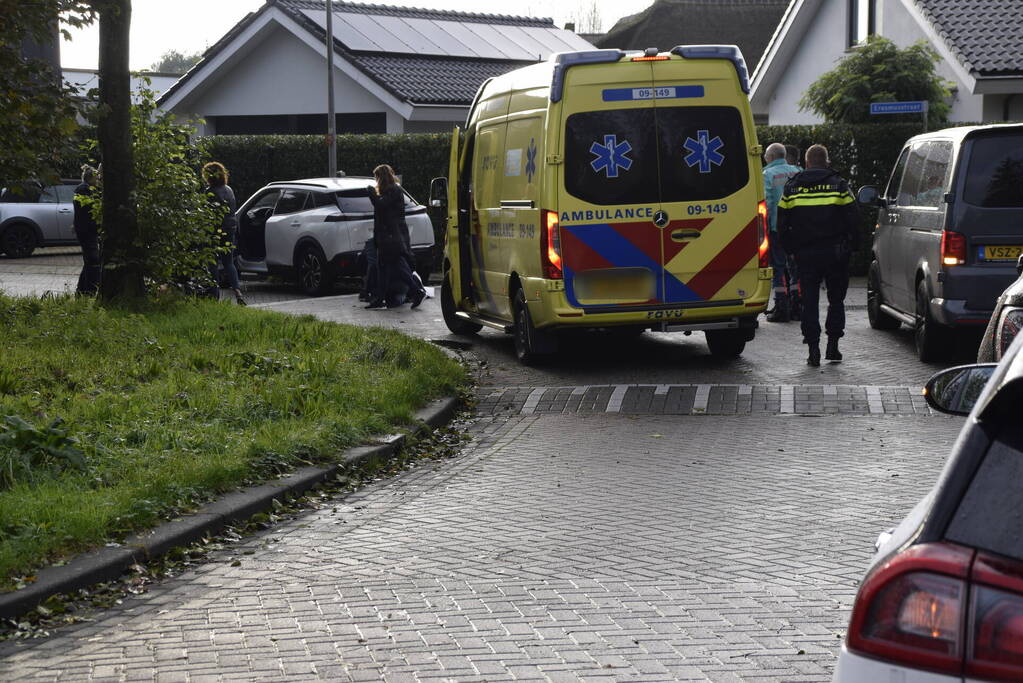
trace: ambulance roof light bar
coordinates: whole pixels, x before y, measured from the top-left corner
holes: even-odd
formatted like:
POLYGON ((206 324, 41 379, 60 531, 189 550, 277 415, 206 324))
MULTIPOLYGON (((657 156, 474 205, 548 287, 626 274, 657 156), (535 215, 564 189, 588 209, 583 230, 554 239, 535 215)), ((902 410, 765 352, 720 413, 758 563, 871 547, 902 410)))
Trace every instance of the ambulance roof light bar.
POLYGON ((554 71, 550 94, 550 102, 558 102, 562 98, 564 86, 565 74, 569 67, 584 64, 609 63, 619 61, 625 53, 617 49, 601 49, 587 51, 555 53, 552 57, 554 64, 554 71))
POLYGON ((750 91, 748 71, 740 49, 734 45, 679 45, 669 51, 687 59, 727 59, 733 62, 739 77, 740 85, 744 93, 748 95, 750 91))

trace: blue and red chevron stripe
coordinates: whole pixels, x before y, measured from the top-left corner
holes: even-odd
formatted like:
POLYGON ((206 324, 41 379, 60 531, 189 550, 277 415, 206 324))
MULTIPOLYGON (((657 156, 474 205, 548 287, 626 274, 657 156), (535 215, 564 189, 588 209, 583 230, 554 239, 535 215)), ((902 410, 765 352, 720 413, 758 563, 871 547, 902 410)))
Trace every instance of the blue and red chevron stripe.
POLYGON ((691 242, 675 242, 670 235, 679 229, 704 230, 712 219, 675 220, 662 229, 649 222, 608 223, 562 226, 561 235, 567 296, 572 305, 579 306, 572 285, 573 274, 592 269, 629 268, 646 268, 654 274, 657 283, 656 298, 634 304, 681 303, 709 300, 756 255, 756 224, 754 219, 723 249, 685 283, 666 268, 691 242))

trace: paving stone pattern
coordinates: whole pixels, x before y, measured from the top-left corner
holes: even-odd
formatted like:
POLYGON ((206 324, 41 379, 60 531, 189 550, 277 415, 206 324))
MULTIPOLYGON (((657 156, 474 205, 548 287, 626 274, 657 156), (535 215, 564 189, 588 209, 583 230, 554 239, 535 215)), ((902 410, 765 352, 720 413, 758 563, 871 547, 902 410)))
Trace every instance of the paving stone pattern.
POLYGON ((771 414, 933 414, 917 387, 802 385, 765 386, 761 385, 702 385, 605 385, 597 386, 484 388, 478 394, 477 412, 483 415, 524 415, 536 413, 612 413, 639 414, 715 415, 766 413, 771 414))
POLYGON ((350 495, 335 507, 314 511, 217 556, 217 560, 46 640, 0 644, 0 680, 154 680, 619 681, 704 680, 824 681, 830 677, 852 599, 876 533, 901 517, 932 482, 962 421, 941 416, 671 416, 536 414, 479 420, 476 442, 456 459, 428 464, 350 495))

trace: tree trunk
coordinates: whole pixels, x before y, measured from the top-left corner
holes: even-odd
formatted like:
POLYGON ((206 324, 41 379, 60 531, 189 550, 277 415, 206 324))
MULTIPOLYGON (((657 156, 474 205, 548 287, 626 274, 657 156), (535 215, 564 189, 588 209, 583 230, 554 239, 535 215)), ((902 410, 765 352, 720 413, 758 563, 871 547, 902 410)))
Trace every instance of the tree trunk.
POLYGON ((138 240, 138 228, 134 192, 135 186, 131 126, 131 103, 129 61, 129 36, 131 20, 131 0, 93 0, 99 15, 99 84, 100 98, 98 134, 102 159, 102 186, 103 271, 99 294, 103 300, 140 297, 145 294, 138 240))

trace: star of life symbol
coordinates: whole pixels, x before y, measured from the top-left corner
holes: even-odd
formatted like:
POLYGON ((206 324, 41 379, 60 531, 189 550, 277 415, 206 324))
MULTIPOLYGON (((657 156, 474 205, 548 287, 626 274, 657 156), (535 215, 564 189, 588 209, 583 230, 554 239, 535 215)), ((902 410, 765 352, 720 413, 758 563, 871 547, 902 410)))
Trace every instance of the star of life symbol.
POLYGON ((525 170, 527 175, 528 183, 532 183, 534 174, 536 173, 536 160, 537 148, 535 143, 535 139, 531 139, 528 147, 526 156, 527 158, 525 170))
POLYGON ((596 173, 603 170, 608 178, 617 178, 619 174, 619 168, 628 171, 634 161, 626 156, 632 149, 631 144, 626 140, 618 144, 616 135, 604 135, 604 145, 594 141, 589 151, 597 157, 591 161, 591 166, 596 173))
POLYGON ((688 137, 683 145, 684 149, 690 152, 683 160, 690 167, 698 165, 700 174, 711 172, 711 164, 720 166, 726 158, 719 151, 724 145, 720 137, 709 138, 709 130, 698 130, 698 140, 688 137))

